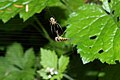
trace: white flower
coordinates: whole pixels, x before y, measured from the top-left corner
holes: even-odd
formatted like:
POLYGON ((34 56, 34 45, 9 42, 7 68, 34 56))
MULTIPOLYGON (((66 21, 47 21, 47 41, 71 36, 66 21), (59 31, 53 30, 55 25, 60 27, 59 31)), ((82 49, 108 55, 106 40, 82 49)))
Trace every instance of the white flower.
POLYGON ((48 74, 48 78, 51 78, 53 76, 49 75, 48 74))
POLYGON ((54 74, 58 74, 58 71, 54 71, 54 74))
POLYGON ((54 70, 54 68, 50 68, 49 72, 53 72, 54 70))
POLYGON ((48 66, 45 71, 48 72, 50 71, 50 68, 48 66))
POLYGON ((50 72, 51 75, 54 75, 54 72, 50 72))

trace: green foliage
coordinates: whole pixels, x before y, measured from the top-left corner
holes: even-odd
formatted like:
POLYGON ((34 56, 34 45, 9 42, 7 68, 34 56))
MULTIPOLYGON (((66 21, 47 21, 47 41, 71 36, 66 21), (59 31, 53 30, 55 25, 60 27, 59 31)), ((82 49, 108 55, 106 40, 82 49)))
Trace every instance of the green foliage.
POLYGON ((101 62, 106 62, 110 64, 114 64, 116 60, 119 60, 120 62, 120 54, 119 56, 120 48, 119 50, 120 45, 120 41, 119 20, 119 16, 115 16, 119 14, 119 0, 111 1, 109 4, 104 2, 108 0, 104 0, 103 3, 106 3, 102 5, 107 5, 109 6, 103 7, 105 9, 103 9, 99 6, 94 4, 88 5, 84 5, 80 7, 79 7, 77 11, 72 13, 68 21, 70 25, 68 27, 66 31, 66 37, 70 38, 72 44, 77 45, 78 53, 80 53, 81 57, 82 57, 83 63, 87 63, 94 60, 95 59, 99 58, 101 62))
POLYGON ((54 0, 54 2, 53 2, 50 0, 12 0, 8 1, 4 0, 0 2, 1 6, 0 4, 0 16, 1 14, 0 19, 4 20, 3 21, 3 22, 7 22, 10 18, 12 18, 17 14, 21 15, 20 16, 21 19, 22 17, 24 21, 25 21, 36 13, 40 13, 46 6, 51 5, 56 5, 60 4, 58 0, 54 0), (26 12, 26 5, 28 5, 28 12, 26 12))
POLYGON ((58 58, 54 51, 46 50, 41 48, 41 61, 40 62, 43 67, 41 70, 37 71, 43 78, 44 79, 49 79, 50 77, 50 80, 55 80, 53 79, 61 80, 62 76, 63 78, 63 73, 67 67, 67 66, 69 62, 69 57, 61 56, 58 60, 58 58))
POLYGON ((33 79, 42 80, 41 79, 59 80, 63 79, 64 80, 68 79, 71 80, 75 79, 76 80, 113 80, 111 79, 119 80, 119 64, 115 65, 106 65, 101 63, 115 64, 114 63, 120 60, 120 49, 119 51, 120 43, 119 39, 120 33, 119 29, 120 25, 119 19, 120 13, 119 9, 120 5, 120 0, 4 0, 0 0, 0 20, 1 18, 0 25, 0 80, 35 80, 33 79), (69 40, 65 42, 55 42, 53 39, 57 36, 51 33, 50 28, 49 19, 51 16, 55 17, 56 21, 61 25, 64 31, 62 36, 64 37, 65 32, 65 38, 69 38, 69 40), (7 45, 14 41, 19 42, 25 47, 23 48, 19 43, 15 43, 9 46, 7 45), (39 49, 40 47, 40 56, 34 56, 39 54, 39 49), (99 59, 102 63, 97 60, 94 59, 99 59), (27 10, 26 6, 28 6, 28 12, 27 10), (84 3, 90 3, 88 4, 82 4, 84 3), (38 12, 40 14, 34 14, 38 12), (34 47, 29 49, 28 47, 34 47), (65 28, 68 24, 67 29, 65 28), (81 57, 77 53, 76 55, 77 51, 81 57), (34 52, 35 49, 35 54, 34 52), (39 60, 40 57, 40 62, 39 60), (101 2, 102 1, 102 5, 101 2))
POLYGON ((64 43, 66 42, 59 42, 51 41, 50 43, 43 47, 47 49, 56 51, 56 52, 58 56, 69 53, 70 50, 71 52, 72 47, 68 42, 64 43))
POLYGON ((25 51, 25 54, 21 45, 17 43, 15 43, 13 44, 7 48, 7 52, 5 57, 0 57, 0 80, 33 80, 34 78, 35 70, 31 68, 34 66, 35 58, 33 49, 31 48, 25 51))
POLYGON ((57 60, 58 60, 57 56, 54 51, 52 51, 41 49, 41 65, 45 68, 47 68, 48 67, 57 69, 57 60))
POLYGON ((83 5, 84 1, 85 0, 61 0, 62 2, 66 7, 72 11, 76 11, 79 6, 83 5))
POLYGON ((59 59, 58 63, 59 67, 59 72, 62 72, 60 73, 64 72, 67 67, 67 66, 69 62, 69 57, 61 56, 59 59))

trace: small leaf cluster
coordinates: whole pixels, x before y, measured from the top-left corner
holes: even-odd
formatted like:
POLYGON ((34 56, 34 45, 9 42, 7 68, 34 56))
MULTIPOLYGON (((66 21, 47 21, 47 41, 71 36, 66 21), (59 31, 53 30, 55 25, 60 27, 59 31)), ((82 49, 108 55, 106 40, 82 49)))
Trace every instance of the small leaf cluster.
POLYGON ((40 62, 43 67, 41 70, 37 71, 43 78, 43 79, 47 79, 54 80, 54 79, 61 80, 63 76, 63 73, 67 67, 67 66, 69 62, 69 57, 63 56, 61 56, 58 60, 58 58, 54 51, 46 50, 41 48, 41 61, 40 62))
MULTIPOLYGON (((22 47, 19 43, 15 43, 13 44, 7 48, 7 52, 5 56, 6 57, 0 57, 0 79, 3 80, 13 80, 11 79, 18 80, 32 80, 36 77, 33 76, 37 74, 35 72, 36 70, 35 63, 36 65, 35 59, 34 50, 31 48, 25 51, 25 54, 22 47)), ((43 76, 43 79, 48 79, 52 80, 56 79, 59 80, 63 78, 63 74, 65 70, 66 69, 69 62, 69 57, 63 56, 61 56, 58 60, 58 58, 54 51, 52 51, 44 49, 41 48, 41 57, 40 55, 41 60, 39 64, 40 64, 44 67, 42 68, 41 69, 37 71, 42 78, 43 76)))

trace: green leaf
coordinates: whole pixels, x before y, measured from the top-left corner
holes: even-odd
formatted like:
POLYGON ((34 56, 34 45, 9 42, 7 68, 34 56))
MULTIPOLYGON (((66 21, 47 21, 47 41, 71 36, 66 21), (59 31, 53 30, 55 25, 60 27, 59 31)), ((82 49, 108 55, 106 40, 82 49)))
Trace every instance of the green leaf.
POLYGON ((12 71, 10 70, 13 69, 11 67, 7 61, 4 57, 0 57, 0 80, 4 80, 3 79, 6 73, 6 75, 10 72, 8 71, 12 71), (10 68, 12 69, 9 70, 8 68, 10 68))
POLYGON ((23 8, 24 6, 21 1, 14 2, 10 1, 4 1, 6 2, 1 2, 0 4, 4 4, 0 7, 1 11, 0 9, 0 16, 1 14, 0 19, 4 20, 3 21, 3 22, 7 22, 9 19, 13 17, 17 14, 19 13, 17 12, 20 12, 23 8), (16 7, 16 5, 19 6, 23 6, 21 7, 16 7))
POLYGON ((52 51, 44 49, 41 48, 41 61, 40 62, 43 67, 41 70, 37 71, 40 75, 41 77, 42 75, 43 79, 48 79, 53 80, 58 79, 56 80, 61 80, 63 76, 63 72, 64 72, 69 62, 69 57, 61 56, 59 60, 59 62, 57 56, 54 51, 52 51))
POLYGON ((22 46, 18 43, 15 43, 13 44, 7 48, 7 55, 5 56, 14 57, 15 57, 15 55, 19 57, 22 57, 23 55, 23 50, 22 46))
POLYGON ((84 1, 85 0, 61 0, 64 5, 66 5, 66 6, 69 10, 76 11, 79 6, 83 5, 84 1))
POLYGON ((61 56, 59 59, 59 64, 58 62, 59 70, 60 73, 64 72, 67 67, 67 66, 69 62, 69 57, 61 56))
POLYGON ((22 17, 24 21, 25 21, 36 13, 40 13, 46 6, 53 5, 51 6, 60 4, 60 1, 56 0, 53 1, 55 2, 51 2, 54 0, 50 1, 52 0, 15 0, 11 1, 13 0, 9 1, 5 0, 6 1, 1 1, 0 4, 1 4, 0 7, 0 16, 1 14, 0 19, 2 19, 4 23, 8 21, 9 19, 14 17, 15 15, 19 14, 21 19, 22 17), (27 5, 28 7, 29 8, 26 7, 27 5), (25 10, 29 9, 28 10, 28 11, 25 10))
POLYGON ((19 75, 22 79, 23 80, 34 80, 35 70, 36 69, 32 69, 28 68, 29 69, 26 69, 20 72, 20 75, 19 75))
MULTIPOLYGON (((92 5, 86 5, 79 7, 78 11, 77 12, 73 12, 70 16, 69 21, 70 25, 68 27, 66 31, 67 32, 66 35, 68 37, 71 39, 71 43, 75 45, 77 45, 78 53, 80 53, 81 57, 82 57, 83 63, 87 63, 91 61, 92 61, 97 58, 100 59, 101 62, 106 62, 110 64, 114 64, 116 59, 120 61, 120 53, 119 55, 120 50, 120 48, 119 50, 120 45, 117 44, 120 44, 120 37, 119 24, 118 26, 119 21, 117 22, 116 23, 116 19, 112 13, 111 11, 110 14, 108 14, 102 9, 99 6, 91 4, 92 5)), ((116 6, 116 13, 119 13, 118 7, 119 6, 116 6)), ((117 0, 113 3, 118 2, 118 0, 117 0)), ((117 5, 117 3, 115 4, 117 5)))
POLYGON ((7 58, 9 62, 10 61, 13 65, 14 64, 19 65, 22 69, 23 65, 22 66, 23 62, 21 61, 23 56, 23 50, 22 46, 18 43, 15 43, 13 44, 7 48, 6 60, 7 58))
MULTIPOLYGON (((15 77, 19 75, 16 74, 19 72, 19 69, 18 69, 12 65, 10 64, 8 60, 2 57, 0 57, 0 80, 11 80, 12 78, 16 80, 17 80, 17 77, 15 77)), ((18 77, 18 78, 19 78, 20 77, 18 77)))
POLYGON ((55 75, 49 80, 61 80, 63 76, 63 74, 58 74, 60 75, 55 75))
POLYGON ((44 69, 40 69, 42 70, 37 71, 40 75, 41 77, 42 75, 43 79, 49 79, 47 74, 44 69))
POLYGON ((10 18, 14 17, 16 14, 20 13, 20 17, 24 19, 24 21, 28 19, 28 18, 32 16, 36 13, 41 12, 41 11, 46 5, 45 4, 47 0, 33 0, 35 1, 31 0, 26 0, 28 1, 24 0, 17 0, 16 2, 12 1, 14 2, 10 1, 1 2, 2 5, 0 7, 0 16, 1 14, 0 19, 4 20, 3 21, 3 22, 7 22, 10 18), (26 12, 26 5, 28 5, 28 12, 26 12))
POLYGON ((49 6, 59 6, 64 7, 62 6, 63 4, 59 1, 61 0, 48 0, 48 2, 46 2, 46 5, 49 6))
POLYGON ((120 5, 119 7, 120 3, 120 0, 114 0, 116 1, 112 1, 109 3, 111 10, 111 14, 113 14, 114 21, 115 21, 118 27, 120 27, 120 23, 119 18, 120 20, 120 14, 119 16, 120 12, 119 9, 120 5))
POLYGON ((62 55, 68 53, 66 52, 71 52, 69 51, 73 48, 72 47, 69 43, 65 42, 59 42, 51 41, 50 43, 44 46, 44 48, 51 50, 52 50, 56 51, 57 55, 61 56, 62 55))
POLYGON ((20 17, 24 19, 24 21, 28 19, 28 18, 32 16, 36 13, 38 13, 42 11, 42 9, 44 9, 46 5, 46 2, 49 0, 33 0, 35 1, 30 1, 32 2, 27 5, 29 6, 28 13, 27 11, 26 13, 24 8, 20 13, 20 17))
POLYGON ((35 69, 32 68, 33 65, 34 67, 35 58, 33 49, 31 48, 26 51, 24 55, 23 53, 23 49, 22 47, 19 43, 15 43, 13 44, 7 48, 7 53, 5 57, 3 58, 4 57, 0 57, 0 80, 13 80, 11 79, 18 80, 32 80, 34 79, 35 69))
POLYGON ((58 60, 57 56, 54 51, 46 50, 41 48, 41 62, 40 62, 43 67, 46 68, 48 67, 51 68, 57 69, 57 60, 58 60))
POLYGON ((25 51, 23 62, 24 62, 24 66, 27 68, 32 67, 35 63, 35 57, 34 53, 33 48, 28 49, 26 52, 25 51))
POLYGON ((104 0, 103 3, 102 8, 103 6, 103 9, 110 13, 111 12, 110 9, 109 5, 108 0, 104 0))

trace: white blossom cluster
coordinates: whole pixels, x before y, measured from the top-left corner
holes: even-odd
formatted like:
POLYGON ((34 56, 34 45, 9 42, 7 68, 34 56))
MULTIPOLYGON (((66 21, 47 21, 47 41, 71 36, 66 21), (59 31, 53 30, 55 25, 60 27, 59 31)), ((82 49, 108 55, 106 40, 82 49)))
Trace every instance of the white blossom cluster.
POLYGON ((53 68, 48 67, 47 66, 46 71, 48 74, 48 78, 50 78, 54 75, 58 74, 58 71, 53 68))

